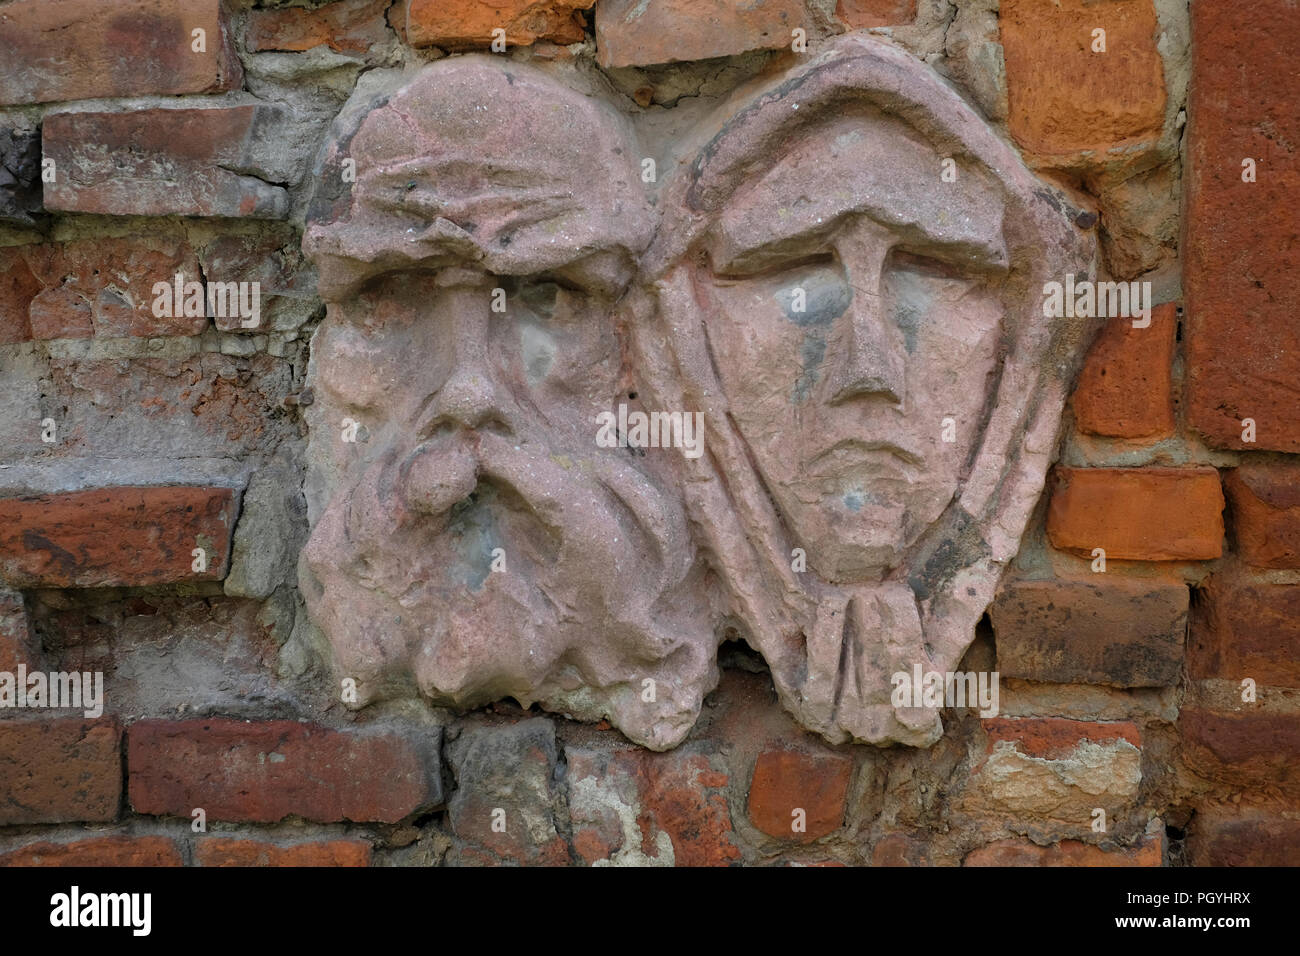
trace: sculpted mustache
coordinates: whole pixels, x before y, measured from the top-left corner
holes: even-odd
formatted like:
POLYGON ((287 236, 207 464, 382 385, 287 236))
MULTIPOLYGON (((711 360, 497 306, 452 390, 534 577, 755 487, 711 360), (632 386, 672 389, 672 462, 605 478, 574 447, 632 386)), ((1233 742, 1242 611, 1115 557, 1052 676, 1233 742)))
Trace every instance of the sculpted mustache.
POLYGON ((685 519, 658 485, 617 457, 597 457, 580 466, 565 460, 543 444, 518 446, 508 437, 481 432, 440 438, 423 444, 399 461, 397 455, 374 464, 349 495, 344 521, 348 540, 359 556, 394 546, 397 536, 423 525, 422 533, 439 534, 439 523, 482 482, 511 491, 550 529, 612 556, 621 549, 633 548, 645 579, 630 593, 653 595, 687 574, 691 560, 685 519))

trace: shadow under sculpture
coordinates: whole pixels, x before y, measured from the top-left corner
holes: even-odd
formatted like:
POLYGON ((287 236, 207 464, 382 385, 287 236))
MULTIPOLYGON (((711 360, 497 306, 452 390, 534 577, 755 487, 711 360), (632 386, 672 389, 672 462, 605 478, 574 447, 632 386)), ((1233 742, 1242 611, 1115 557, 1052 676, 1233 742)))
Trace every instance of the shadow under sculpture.
POLYGON ((355 182, 316 197, 303 246, 317 264, 328 314, 313 343, 308 490, 311 533, 300 575, 310 614, 331 642, 338 677, 356 681, 356 704, 418 694, 438 704, 469 708, 507 697, 591 721, 606 716, 633 741, 661 750, 684 739, 717 677, 715 651, 724 633, 739 635, 767 659, 781 703, 806 727, 835 742, 930 744, 942 733, 937 706, 895 706, 893 674, 955 670, 1023 533, 1054 451, 1062 408, 1094 323, 1042 319, 1042 283, 1092 272, 1096 251, 1063 197, 1033 177, 976 113, 925 65, 880 41, 852 36, 736 95, 679 148, 682 164, 650 207, 630 126, 614 109, 531 67, 475 55, 443 61, 348 104, 320 161, 321 182, 337 183, 344 159, 355 162, 355 182), (702 453, 598 446, 596 417, 620 406, 703 414, 702 453))

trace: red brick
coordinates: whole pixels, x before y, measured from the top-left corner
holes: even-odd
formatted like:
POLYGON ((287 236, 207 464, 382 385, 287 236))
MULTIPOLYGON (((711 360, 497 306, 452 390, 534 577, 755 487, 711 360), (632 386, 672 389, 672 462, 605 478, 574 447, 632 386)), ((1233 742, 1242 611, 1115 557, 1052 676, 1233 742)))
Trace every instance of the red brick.
POLYGON ((113 719, 88 720, 78 716, 37 721, 23 720, 0 721, 0 825, 75 822, 105 822, 117 819, 122 789, 121 752, 121 726, 113 719))
POLYGON ((172 839, 160 836, 129 837, 125 836, 111 836, 74 840, 66 843, 36 842, 8 852, 0 853, 0 867, 176 867, 184 864, 178 847, 172 839))
POLYGON ((1122 739, 1141 749, 1141 736, 1138 727, 1130 722, 1090 722, 1056 718, 989 718, 981 721, 988 738, 989 753, 999 740, 1013 740, 1022 754, 1042 759, 1058 759, 1070 753, 1084 740, 1099 744, 1122 739))
POLYGON ((811 842, 833 832, 843 824, 847 791, 852 769, 852 758, 842 754, 811 754, 772 748, 760 754, 755 764, 748 795, 748 810, 751 822, 762 832, 779 839, 800 843, 811 842), (794 811, 803 809, 806 832, 793 832, 794 811))
POLYGON ((0 588, 0 672, 15 673, 19 664, 23 664, 29 671, 37 669, 43 665, 37 641, 30 622, 22 594, 0 588))
POLYGON ((740 852, 733 842, 733 833, 725 792, 730 778, 714 769, 707 755, 677 751, 658 753, 627 749, 604 754, 570 746, 567 751, 575 851, 587 864, 606 859, 619 850, 637 851, 652 859, 659 858, 661 837, 667 836, 676 866, 726 866, 740 861, 740 852), (625 847, 619 804, 636 809, 640 847, 625 847), (585 797, 580 806, 574 802, 575 786, 593 780, 597 798, 585 797))
POLYGON ((584 20, 578 11, 591 9, 596 0, 458 0, 407 0, 406 39, 413 46, 439 46, 453 48, 490 45, 496 28, 504 29, 507 45, 529 45, 542 38, 566 45, 581 42, 585 36, 584 20))
POLYGON ((1002 840, 970 852, 963 861, 963 866, 980 867, 1024 866, 1031 867, 1161 867, 1163 862, 1162 840, 1157 836, 1145 837, 1137 846, 1127 848, 1105 849, 1078 841, 1066 840, 1047 846, 1040 846, 1025 840, 1002 840))
POLYGON ((0 316, 12 310, 15 326, 26 328, 25 338, 46 339, 98 336, 110 337, 135 336, 198 335, 207 325, 207 318, 155 317, 152 310, 154 283, 162 281, 172 284, 178 272, 189 282, 200 279, 197 256, 184 240, 165 236, 145 238, 108 238, 65 243, 29 245, 0 250, 0 268, 12 268, 31 281, 0 283, 0 316))
POLYGON ((1300 814, 1294 811, 1288 816, 1254 808, 1243 810, 1214 808, 1197 812, 1188 828, 1186 845, 1188 861, 1192 866, 1300 866, 1300 814))
POLYGON ((364 867, 370 864, 371 846, 367 841, 356 839, 345 839, 299 843, 287 846, 281 846, 261 840, 212 837, 200 840, 195 846, 195 859, 198 865, 220 867, 364 867))
POLYGON ((1229 504, 1234 550, 1245 563, 1258 567, 1277 569, 1300 569, 1300 464, 1292 462, 1255 462, 1251 461, 1224 473, 1224 485, 1229 504))
POLYGON ((857 29, 908 24, 915 20, 916 12, 916 0, 838 0, 836 7, 836 17, 850 29, 857 29))
POLYGON ((221 580, 227 572, 232 528, 237 514, 237 501, 231 489, 206 487, 134 487, 124 486, 66 493, 0 498, 0 574, 16 587, 61 587, 144 586, 190 580, 221 580), (192 551, 200 547, 206 551, 207 571, 194 572, 192 551))
POLYGON ((1128 687, 1172 686, 1178 682, 1182 668, 1190 592, 1185 585, 1096 575, 1098 581, 1017 581, 1003 586, 989 610, 996 640, 998 670, 1002 676, 1052 683, 1081 683, 1128 687))
POLYGON ((873 849, 871 863, 872 867, 909 867, 930 865, 928 845, 923 837, 898 833, 887 835, 877 842, 873 849))
POLYGON ((603 68, 637 66, 729 56, 756 50, 789 48, 793 41, 792 31, 799 26, 807 30, 803 0, 772 0, 759 4, 737 4, 728 0, 657 0, 649 5, 636 0, 602 0, 596 11, 597 60, 603 68))
POLYGON ((677 866, 724 866, 740 860, 740 851, 732 841, 732 829, 725 793, 727 780, 716 775, 707 757, 701 754, 653 753, 645 752, 640 757, 643 780, 642 797, 642 814, 639 820, 643 835, 643 850, 653 853, 653 833, 656 828, 668 834, 673 846, 677 866), (708 786, 705 780, 717 785, 708 786))
POLYGON ((21 252, 22 247, 0 248, 0 345, 29 341, 32 337, 29 315, 31 301, 42 289, 42 284, 32 272, 21 252))
POLYGON ((1246 678, 1252 678, 1259 686, 1300 687, 1300 585, 1253 582, 1232 574, 1215 574, 1204 585, 1192 619, 1189 639, 1188 670, 1193 679, 1219 678, 1237 683, 1246 678))
POLYGON ((221 0, 16 0, 0 8, 0 49, 5 50, 5 68, 0 75, 0 104, 21 104, 99 98, 215 92, 241 88, 242 71, 230 41, 221 0), (194 52, 193 29, 204 29, 206 52, 194 52))
POLYGON ((55 161, 56 181, 45 185, 45 205, 49 210, 116 215, 165 215, 283 218, 289 208, 285 189, 266 180, 282 180, 291 174, 269 160, 270 152, 264 141, 278 127, 293 121, 279 109, 267 106, 233 105, 206 108, 150 109, 111 113, 60 113, 47 116, 43 126, 43 158, 55 161), (238 173, 233 169, 256 171, 257 175, 238 173))
POLYGON ((250 11, 245 40, 249 52, 274 51, 300 52, 324 45, 339 53, 366 53, 371 47, 382 43, 391 36, 384 14, 393 0, 340 0, 315 9, 293 8, 250 11))
POLYGON ((249 722, 215 718, 184 721, 144 720, 130 727, 127 754, 129 801, 137 813, 189 818, 193 809, 203 807, 209 820, 276 822, 291 816, 319 822, 398 822, 418 810, 441 801, 436 755, 437 739, 408 738, 391 732, 345 732, 292 721, 249 722))
POLYGON ((1212 559, 1221 556, 1224 532, 1223 515, 1224 499, 1217 471, 1203 468, 1088 469, 1058 468, 1046 524, 1052 547, 1088 558, 1097 547, 1105 550, 1107 560, 1175 561, 1212 559))
MULTIPOLYGON (((1275 714, 1246 710, 1236 713, 1184 708, 1180 714, 1178 728, 1182 737, 1187 766, 1200 776, 1225 781, 1237 787, 1252 785, 1283 788, 1300 780, 1300 718, 1293 714, 1275 714)), ((1259 705, 1243 704, 1246 709, 1259 705)))
POLYGON ((1300 45, 1300 19, 1291 0, 1261 0, 1250 5, 1248 17, 1231 3, 1192 3, 1192 73, 1188 107, 1184 264, 1186 309, 1187 409, 1189 423, 1215 447, 1300 452, 1300 407, 1294 394, 1300 375, 1300 253, 1300 221, 1289 212, 1300 189, 1300 114, 1293 105, 1298 82, 1295 52, 1300 45), (1255 159, 1257 182, 1242 182, 1243 160, 1255 159), (1244 442, 1242 419, 1256 421, 1255 443, 1244 442))
POLYGON ((1176 304, 1157 305, 1152 311, 1150 327, 1133 328, 1133 318, 1119 317, 1110 319, 1091 348, 1080 376, 1073 398, 1076 426, 1084 433, 1121 439, 1154 441, 1172 435, 1175 427, 1172 391, 1172 370, 1177 324, 1176 304))
POLYGON ((1024 149, 1043 158, 1074 154, 1084 151, 1104 151, 1159 139, 1167 100, 1162 65, 1157 46, 1160 30, 1152 0, 1054 0, 1002 0, 998 15, 1005 60, 1012 135, 1024 149), (1093 29, 1105 29, 1107 53, 1092 53, 1093 29))

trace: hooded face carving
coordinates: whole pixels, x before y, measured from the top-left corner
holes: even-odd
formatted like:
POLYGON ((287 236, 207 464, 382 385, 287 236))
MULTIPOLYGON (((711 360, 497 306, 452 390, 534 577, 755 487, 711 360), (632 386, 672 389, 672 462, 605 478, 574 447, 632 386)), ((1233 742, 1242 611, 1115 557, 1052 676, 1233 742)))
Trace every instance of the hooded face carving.
POLYGON ((434 66, 366 115, 346 149, 358 172, 349 207, 330 222, 319 215, 306 240, 321 267, 329 314, 313 342, 310 471, 313 531, 304 555, 304 590, 312 614, 332 643, 338 675, 356 681, 357 702, 416 693, 434 702, 469 707, 507 697, 594 719, 609 716, 633 739, 657 749, 675 744, 688 731, 715 676, 715 641, 699 602, 684 511, 651 461, 595 443, 596 418, 625 392, 622 342, 613 317, 615 301, 650 233, 629 134, 614 114, 526 68, 468 56, 434 66))
POLYGON ((979 403, 996 368, 1003 312, 999 283, 1009 265, 997 192, 973 169, 953 183, 939 183, 943 158, 898 120, 865 112, 834 118, 810 129, 772 169, 732 198, 703 243, 710 267, 699 278, 703 315, 732 419, 812 569, 829 581, 852 581, 892 569, 949 504, 978 437, 979 403))
POLYGON ((715 649, 724 632, 737 631, 766 658, 783 705, 806 727, 832 740, 929 745, 941 733, 937 709, 891 701, 893 673, 955 669, 1040 496, 1067 392, 1092 327, 1043 324, 1037 291, 1047 279, 1090 272, 1094 250, 1061 197, 1036 180, 972 110, 922 63, 880 41, 851 36, 733 100, 700 129, 651 209, 639 183, 640 150, 620 114, 531 67, 477 55, 442 60, 346 106, 317 170, 321 183, 338 183, 345 160, 355 168, 355 183, 319 194, 303 246, 317 263, 328 314, 313 343, 307 493, 312 533, 300 569, 308 610, 331 643, 338 677, 356 681, 356 704, 405 695, 465 708, 508 697, 586 719, 608 718, 634 741, 661 750, 683 740, 716 680, 715 649), (702 450, 605 448, 596 423, 634 398, 641 408, 704 418, 702 450))
POLYGON ((703 559, 716 569, 732 624, 766 658, 782 702, 804 725, 832 740, 928 745, 942 733, 937 707, 895 697, 897 674, 954 672, 1007 562, 1014 556, 1053 452, 1062 406, 1092 325, 1043 323, 1040 291, 1045 280, 1092 270, 1093 241, 1072 224, 1068 202, 1034 178, 959 96, 914 58, 878 40, 849 35, 787 73, 740 93, 706 124, 684 158, 684 171, 659 200, 665 219, 645 260, 646 280, 636 294, 635 355, 648 392, 665 405, 703 409, 708 453, 700 462, 683 462, 681 487, 700 534, 703 559))

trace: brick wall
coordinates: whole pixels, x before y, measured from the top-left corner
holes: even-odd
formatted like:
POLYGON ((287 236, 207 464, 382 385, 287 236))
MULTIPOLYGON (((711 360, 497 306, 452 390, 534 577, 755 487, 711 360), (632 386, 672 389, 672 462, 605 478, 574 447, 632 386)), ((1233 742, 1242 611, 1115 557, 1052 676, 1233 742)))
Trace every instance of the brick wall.
POLYGON ((0 670, 104 672, 104 713, 0 710, 0 863, 11 865, 1052 865, 1300 864, 1300 27, 1290 0, 783 0, 750 8, 711 0, 8 0, 0 3, 0 670), (927 61, 962 92, 1043 178, 1080 197, 1110 277, 1151 282, 1156 305, 1147 327, 1110 319, 1088 354, 1036 516, 965 665, 1001 673, 1001 715, 945 710, 943 739, 929 749, 827 745, 782 710, 757 656, 724 645, 721 678, 686 744, 661 754, 633 746, 609 726, 500 703, 473 713, 381 704, 350 714, 326 685, 325 648, 305 617, 295 571, 305 535, 303 386, 312 333, 324 314, 300 247, 313 160, 333 118, 365 72, 487 48, 498 26, 510 45, 502 56, 592 69, 652 137, 792 56, 812 55, 826 38, 847 30, 874 30, 927 61), (156 283, 260 282, 257 323, 153 307, 156 283), (808 33, 809 55, 789 51, 792 25, 808 33))

